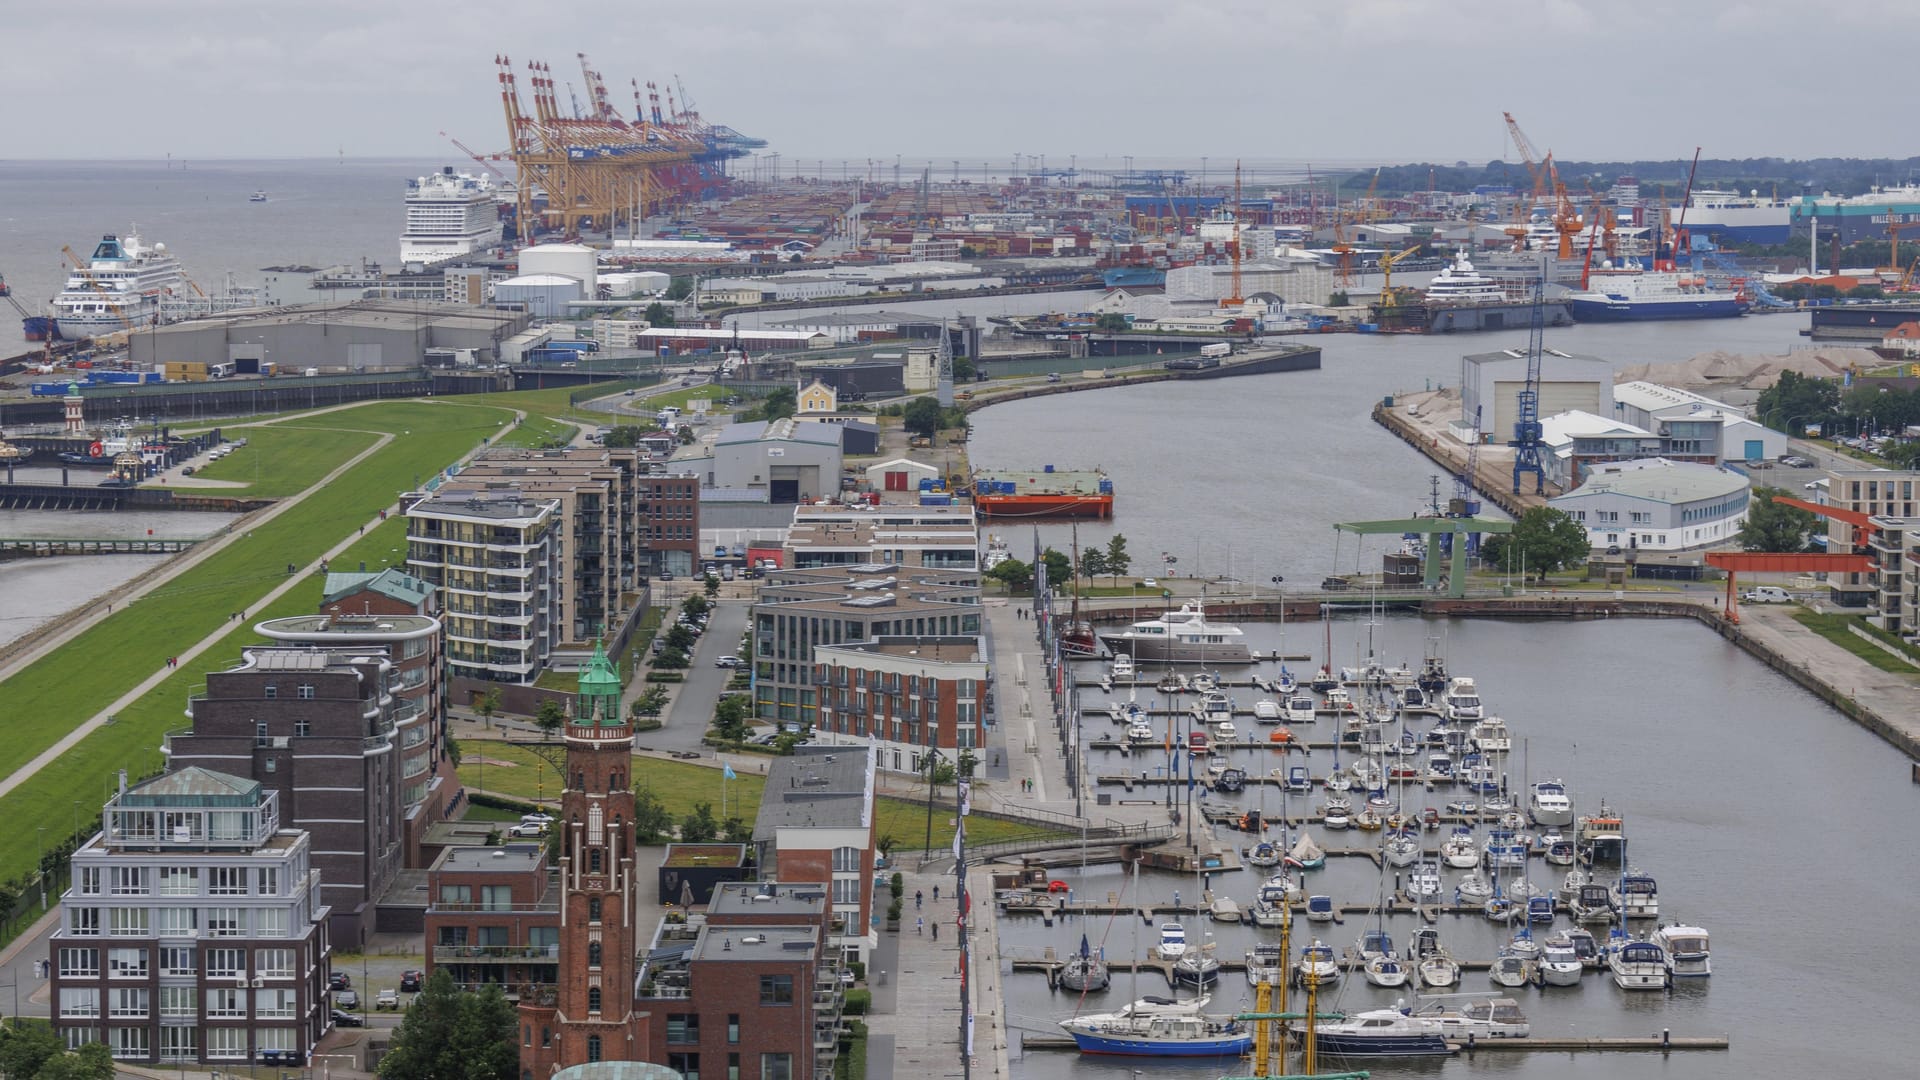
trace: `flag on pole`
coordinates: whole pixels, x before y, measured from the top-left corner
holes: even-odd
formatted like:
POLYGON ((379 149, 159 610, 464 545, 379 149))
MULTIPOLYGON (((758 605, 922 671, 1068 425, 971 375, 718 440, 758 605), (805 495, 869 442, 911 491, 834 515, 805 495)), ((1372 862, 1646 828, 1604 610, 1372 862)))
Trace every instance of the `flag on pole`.
POLYGON ((960 859, 962 855, 962 850, 964 830, 964 821, 956 822, 956 829, 952 845, 953 854, 956 860, 960 859))
POLYGON ((964 817, 970 814, 970 784, 969 780, 961 779, 958 784, 959 814, 964 817))
POLYGON ((730 780, 737 779, 737 775, 729 764, 723 762, 723 779, 730 780))

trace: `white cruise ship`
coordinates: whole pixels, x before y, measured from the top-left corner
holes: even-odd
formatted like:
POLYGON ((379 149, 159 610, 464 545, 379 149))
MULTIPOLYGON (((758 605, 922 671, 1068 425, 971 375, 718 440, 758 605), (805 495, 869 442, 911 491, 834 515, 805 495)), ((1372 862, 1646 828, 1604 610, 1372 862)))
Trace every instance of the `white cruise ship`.
POLYGON ((491 178, 456 172, 449 166, 439 173, 407 181, 405 230, 399 239, 402 264, 431 264, 483 250, 497 244, 502 236, 491 178))
POLYGON ((104 335, 128 329, 149 326, 159 321, 161 301, 185 281, 179 262, 162 244, 145 245, 134 230, 124 236, 104 235, 96 246, 85 270, 75 269, 51 304, 60 336, 70 340, 104 335))
POLYGON ((1442 269, 1431 281, 1425 295, 1428 303, 1455 304, 1482 304, 1511 302, 1507 292, 1499 283, 1478 272, 1465 252, 1459 252, 1449 265, 1442 269))

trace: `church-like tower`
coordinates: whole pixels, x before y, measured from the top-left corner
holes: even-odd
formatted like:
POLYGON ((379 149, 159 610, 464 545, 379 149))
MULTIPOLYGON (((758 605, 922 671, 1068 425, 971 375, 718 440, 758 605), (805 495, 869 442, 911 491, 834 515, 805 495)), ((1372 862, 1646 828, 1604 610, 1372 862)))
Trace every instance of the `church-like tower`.
POLYGON ((553 827, 560 831, 558 870, 560 879, 559 977, 551 1001, 523 1004, 523 1067, 542 1079, 563 1068, 592 1061, 647 1060, 647 1028, 634 1009, 634 981, 641 928, 636 925, 636 897, 634 807, 630 776, 634 738, 632 726, 622 713, 619 675, 599 645, 579 681, 574 713, 564 732, 566 751, 560 814, 553 827))

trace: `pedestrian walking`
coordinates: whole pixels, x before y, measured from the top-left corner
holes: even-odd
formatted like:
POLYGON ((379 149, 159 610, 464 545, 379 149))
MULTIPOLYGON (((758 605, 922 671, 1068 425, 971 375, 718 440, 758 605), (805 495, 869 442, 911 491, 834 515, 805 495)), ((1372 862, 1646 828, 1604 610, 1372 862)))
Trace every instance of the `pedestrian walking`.
POLYGON ((933 889, 933 898, 937 903, 940 898, 940 887, 936 884, 933 889))
POLYGON ((937 919, 933 927, 932 937, 936 942, 938 938, 938 932, 939 922, 937 919))
POLYGON ((922 909, 923 898, 924 894, 922 890, 916 890, 915 897, 917 911, 922 909))
POLYGON ((916 917, 916 934, 924 934, 924 917, 916 917))

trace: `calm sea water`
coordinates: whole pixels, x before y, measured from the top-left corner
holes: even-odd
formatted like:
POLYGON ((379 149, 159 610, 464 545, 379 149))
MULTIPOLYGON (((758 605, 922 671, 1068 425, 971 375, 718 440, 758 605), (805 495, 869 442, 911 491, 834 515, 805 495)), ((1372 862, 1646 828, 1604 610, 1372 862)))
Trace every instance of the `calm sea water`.
MULTIPOLYGON (((69 269, 60 250, 69 245, 83 261, 103 234, 136 230, 148 243, 163 243, 179 257, 188 275, 204 289, 214 291, 232 271, 240 284, 267 284, 278 301, 311 301, 305 276, 267 273, 261 268, 302 264, 320 267, 369 259, 392 266, 397 262, 406 180, 439 168, 442 163, 363 159, 271 161, 0 162, 0 268, 21 305, 36 313, 63 287, 69 269), (269 202, 251 203, 248 196, 257 189, 268 192, 269 202)), ((10 308, 0 321, 0 355, 13 355, 27 347, 10 308)), ((451 155, 446 163, 472 165, 451 155)))

